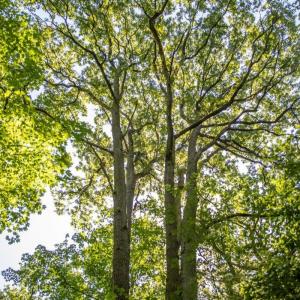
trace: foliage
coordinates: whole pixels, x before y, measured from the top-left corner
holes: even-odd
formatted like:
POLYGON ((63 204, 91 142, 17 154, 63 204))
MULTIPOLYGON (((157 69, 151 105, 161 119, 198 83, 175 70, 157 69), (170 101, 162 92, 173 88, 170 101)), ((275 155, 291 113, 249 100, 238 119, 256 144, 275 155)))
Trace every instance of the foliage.
MULTIPOLYGON (((11 269, 2 272, 7 281, 13 281, 15 285, 24 287, 24 290, 37 299, 113 299, 111 287, 111 275, 112 241, 111 226, 106 226, 95 230, 91 232, 84 232, 74 235, 71 240, 67 238, 63 243, 56 245, 55 250, 48 250, 43 246, 40 245, 36 247, 35 251, 32 255, 24 254, 18 271, 11 269)), ((163 295, 163 276, 164 268, 161 262, 163 258, 162 229, 145 218, 139 218, 133 226, 133 239, 132 256, 133 266, 131 271, 132 299, 160 299, 163 295)))
POLYGON ((20 11, 9 2, 2 1, 0 17, 1 22, 0 39, 0 87, 1 91, 0 100, 1 105, 0 142, 0 169, 2 175, 0 181, 0 232, 6 231, 14 233, 9 238, 11 242, 18 240, 17 231, 27 229, 30 213, 41 212, 42 208, 40 197, 45 192, 45 188, 54 184, 58 175, 69 163, 62 146, 67 136, 60 126, 41 117, 35 110, 30 92, 39 86, 43 77, 40 63, 41 57, 39 33, 36 26, 31 25, 29 17, 20 11))
MULTIPOLYGON (((169 270, 164 267, 166 261, 177 268, 182 284, 176 292, 180 300, 186 292, 183 284, 196 278, 198 299, 297 299, 299 295, 299 181, 299 60, 299 6, 297 1, 270 0, 266 1, 235 0, 221 1, 74 1, 27 0, 18 12, 5 2, 0 16, 5 23, 0 53, 3 109, 1 113, 0 170, 8 175, 0 179, 0 196, 7 201, 0 202, 0 231, 6 228, 16 231, 26 228, 30 213, 41 210, 40 198, 46 185, 52 185, 58 211, 69 213, 78 234, 50 250, 38 245, 33 255, 24 255, 19 271, 7 270, 4 276, 15 281, 20 291, 41 299, 113 299, 115 291, 111 280, 118 236, 130 242, 130 298, 135 299, 162 299, 169 270), (169 237, 173 238, 173 258, 166 255, 162 248, 172 248, 169 237), (72 166, 64 148, 67 140, 74 162, 72 166), (33 100, 29 91, 41 87, 39 95, 33 100), (118 219, 125 210, 126 226, 118 219), (195 270, 195 274, 185 274, 186 270, 195 270)), ((6 293, 19 293, 8 289, 6 293)))

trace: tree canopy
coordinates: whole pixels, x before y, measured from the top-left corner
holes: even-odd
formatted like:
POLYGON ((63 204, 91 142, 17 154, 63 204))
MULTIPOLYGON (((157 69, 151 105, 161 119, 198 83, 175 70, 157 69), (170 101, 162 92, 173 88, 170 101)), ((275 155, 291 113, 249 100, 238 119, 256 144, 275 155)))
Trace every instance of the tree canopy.
POLYGON ((300 187, 299 144, 300 7, 298 1, 267 0, 177 1, 134 1, 28 0, 16 1, 17 7, 4 2, 0 15, 3 20, 0 62, 2 112, 1 116, 0 167, 6 175, 0 179, 0 196, 1 230, 18 231, 27 229, 29 214, 42 210, 40 198, 47 186, 51 186, 58 212, 70 214, 77 233, 50 251, 40 244, 32 255, 24 254, 19 270, 7 269, 3 275, 17 286, 3 291, 4 297, 23 297, 30 299, 185 299, 296 299, 300 297, 299 232, 300 187))

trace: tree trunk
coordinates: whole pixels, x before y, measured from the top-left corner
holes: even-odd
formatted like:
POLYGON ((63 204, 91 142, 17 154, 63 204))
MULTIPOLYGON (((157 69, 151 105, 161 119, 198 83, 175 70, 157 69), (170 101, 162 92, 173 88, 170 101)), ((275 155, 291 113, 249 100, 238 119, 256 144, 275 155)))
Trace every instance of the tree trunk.
MULTIPOLYGON (((163 46, 155 26, 156 19, 163 11, 162 9, 160 12, 149 19, 149 27, 152 33, 158 48, 159 55, 162 63, 162 71, 165 81, 166 90, 164 92, 166 103, 166 112, 167 138, 165 152, 165 158, 164 181, 165 193, 164 197, 165 203, 165 216, 166 238, 166 260, 167 264, 166 285, 166 300, 172 300, 181 299, 181 290, 180 283, 181 285, 179 263, 179 251, 178 228, 178 202, 175 193, 175 142, 172 116, 173 102, 173 97, 171 73, 171 69, 168 68, 163 46)), ((168 2, 168 1, 165 1, 164 8, 168 2)))
POLYGON ((120 122, 120 111, 119 102, 120 98, 119 89, 119 81, 117 77, 114 83, 114 88, 115 98, 113 102, 112 113, 112 130, 113 142, 114 164, 114 192, 113 196, 114 206, 113 235, 114 246, 113 247, 113 290, 116 295, 116 299, 121 300, 129 299, 129 246, 128 223, 127 213, 126 190, 124 156, 122 142, 122 134, 120 122))
POLYGON ((130 244, 131 236, 132 213, 133 206, 133 202, 136 184, 136 180, 137 180, 134 168, 134 152, 132 135, 132 131, 131 127, 128 131, 128 153, 127 157, 126 174, 126 196, 127 210, 128 232, 129 238, 129 242, 130 244))
POLYGON ((128 237, 128 272, 130 275, 130 267, 131 247, 131 237, 132 217, 133 203, 134 197, 137 178, 136 177, 134 166, 134 149, 133 145, 132 132, 130 128, 128 131, 128 153, 127 157, 126 174, 126 195, 127 215, 128 237))
POLYGON ((197 161, 196 144, 198 132, 198 129, 194 129, 191 135, 189 143, 186 182, 186 202, 183 214, 182 225, 181 245, 182 247, 181 255, 182 283, 182 295, 184 300, 197 300, 197 283, 196 260, 197 239, 196 234, 196 215, 198 202, 197 191, 197 161))
MULTIPOLYGON (((173 97, 170 74, 167 71, 166 65, 164 61, 164 70, 167 88, 166 101, 167 136, 165 155, 164 185, 165 187, 165 215, 166 237, 166 254, 167 268, 166 291, 166 299, 169 300, 181 299, 181 281, 180 277, 179 254, 178 225, 178 200, 175 194, 175 144, 173 124, 172 115, 173 97)), ((162 54, 163 60, 164 60, 164 56, 162 54)))
POLYGON ((165 187, 165 215, 166 237, 166 253, 167 269, 166 292, 166 299, 169 300, 180 299, 180 284, 179 261, 179 252, 178 229, 177 220, 178 222, 178 209, 177 200, 174 194, 174 175, 175 153, 174 140, 172 136, 172 138, 168 137, 166 153, 165 160, 165 175, 164 179, 165 187))

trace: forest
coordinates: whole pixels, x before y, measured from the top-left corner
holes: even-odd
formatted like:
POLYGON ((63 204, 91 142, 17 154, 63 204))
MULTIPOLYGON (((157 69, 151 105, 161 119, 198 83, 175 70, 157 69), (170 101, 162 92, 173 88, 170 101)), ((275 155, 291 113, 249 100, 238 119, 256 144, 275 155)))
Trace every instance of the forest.
POLYGON ((300 300, 300 35, 300 1, 294 0, 0 0, 0 233, 11 244, 18 243, 30 225, 31 215, 42 214, 45 208, 41 200, 46 191, 51 189, 57 214, 70 216, 75 234, 68 235, 51 250, 40 244, 32 254, 24 253, 17 269, 9 268, 1 272, 7 282, 0 292, 0 300, 94 300, 158 299, 175 300, 255 300, 300 300))

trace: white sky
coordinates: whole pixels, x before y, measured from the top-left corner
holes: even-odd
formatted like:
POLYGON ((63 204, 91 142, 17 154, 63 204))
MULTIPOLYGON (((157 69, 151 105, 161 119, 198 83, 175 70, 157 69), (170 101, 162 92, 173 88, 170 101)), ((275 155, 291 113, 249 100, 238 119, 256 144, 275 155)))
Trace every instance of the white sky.
MULTIPOLYGON (((53 249, 55 244, 63 241, 67 233, 73 233, 74 231, 70 224, 70 217, 66 215, 59 216, 53 211, 55 210, 53 200, 49 191, 44 196, 42 200, 47 207, 41 215, 33 214, 30 219, 30 226, 28 230, 20 234, 21 242, 9 245, 5 238, 5 234, 0 235, 0 272, 8 268, 8 267, 17 268, 23 253, 32 253, 37 245, 41 244, 45 246, 49 249, 53 249)), ((1 290, 6 282, 1 274, 0 277, 0 288, 1 290)))

